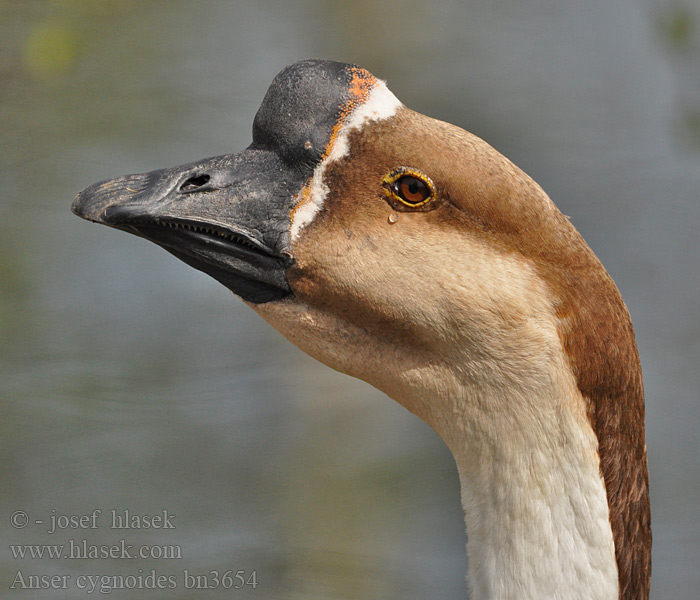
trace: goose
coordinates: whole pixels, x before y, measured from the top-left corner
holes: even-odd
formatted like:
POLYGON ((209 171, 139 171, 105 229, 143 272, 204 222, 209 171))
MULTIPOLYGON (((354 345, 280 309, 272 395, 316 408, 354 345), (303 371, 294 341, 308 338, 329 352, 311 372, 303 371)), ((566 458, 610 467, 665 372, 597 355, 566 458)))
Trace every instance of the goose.
POLYGON ((296 346, 332 368, 369 382, 429 424, 445 442, 456 460, 467 532, 468 584, 472 599, 646 600, 649 594, 651 539, 641 368, 629 313, 614 282, 575 228, 531 178, 480 138, 460 128, 409 110, 383 82, 359 66, 323 60, 304 60, 285 68, 273 80, 254 119, 251 145, 243 151, 175 167, 103 181, 80 191, 71 208, 78 216, 144 237, 225 285, 296 346))

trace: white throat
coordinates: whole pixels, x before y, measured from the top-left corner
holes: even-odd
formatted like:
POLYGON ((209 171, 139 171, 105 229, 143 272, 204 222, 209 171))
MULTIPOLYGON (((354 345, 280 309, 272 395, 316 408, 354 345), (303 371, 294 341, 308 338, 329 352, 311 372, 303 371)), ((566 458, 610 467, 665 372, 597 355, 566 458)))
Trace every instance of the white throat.
POLYGON ((468 538, 469 582, 473 600, 497 599, 502 600, 617 600, 619 591, 618 576, 608 505, 597 452, 597 440, 585 414, 583 399, 576 388, 554 379, 550 397, 542 397, 544 391, 524 388, 495 398, 485 390, 470 390, 468 403, 457 402, 453 421, 441 431, 457 462, 468 538))

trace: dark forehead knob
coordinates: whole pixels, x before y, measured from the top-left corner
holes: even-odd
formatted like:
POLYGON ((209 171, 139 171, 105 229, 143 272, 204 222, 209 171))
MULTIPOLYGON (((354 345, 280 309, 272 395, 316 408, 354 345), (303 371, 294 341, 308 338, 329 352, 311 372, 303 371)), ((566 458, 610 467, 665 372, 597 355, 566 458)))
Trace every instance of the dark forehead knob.
POLYGON ((253 146, 275 151, 286 162, 298 167, 311 169, 320 160, 330 139, 335 126, 353 104, 361 100, 361 91, 370 89, 376 82, 375 78, 367 71, 354 65, 332 61, 316 60, 304 60, 287 67, 276 76, 269 88, 256 115, 253 126, 253 146))

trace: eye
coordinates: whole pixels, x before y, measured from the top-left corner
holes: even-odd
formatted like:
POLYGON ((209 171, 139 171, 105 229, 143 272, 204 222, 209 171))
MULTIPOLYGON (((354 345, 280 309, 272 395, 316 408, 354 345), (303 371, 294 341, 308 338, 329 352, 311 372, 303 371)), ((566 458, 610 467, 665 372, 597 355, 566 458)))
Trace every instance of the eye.
POLYGON ((428 177, 413 169, 404 168, 400 168, 386 176, 383 180, 386 195, 389 199, 409 207, 413 208, 422 206, 434 199, 435 195, 434 187, 432 181, 428 177))
POLYGON ((414 177, 406 175, 394 182, 392 189, 402 200, 411 205, 417 205, 423 203, 430 195, 430 190, 424 182, 414 177))

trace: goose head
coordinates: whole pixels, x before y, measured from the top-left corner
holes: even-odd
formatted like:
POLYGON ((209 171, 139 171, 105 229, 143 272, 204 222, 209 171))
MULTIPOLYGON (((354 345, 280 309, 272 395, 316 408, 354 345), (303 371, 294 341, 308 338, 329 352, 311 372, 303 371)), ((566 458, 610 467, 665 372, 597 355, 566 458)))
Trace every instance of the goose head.
POLYGON ((223 283, 293 343, 328 366, 371 383, 431 425, 451 449, 459 470, 468 536, 469 580, 474 598, 636 599, 649 597, 650 538, 641 371, 629 315, 613 281, 574 227, 530 177, 481 139, 459 128, 415 112, 400 103, 383 82, 357 66, 309 59, 285 68, 273 81, 254 120, 252 144, 244 151, 171 168, 99 182, 80 193, 72 206, 75 214, 146 238, 223 283))

